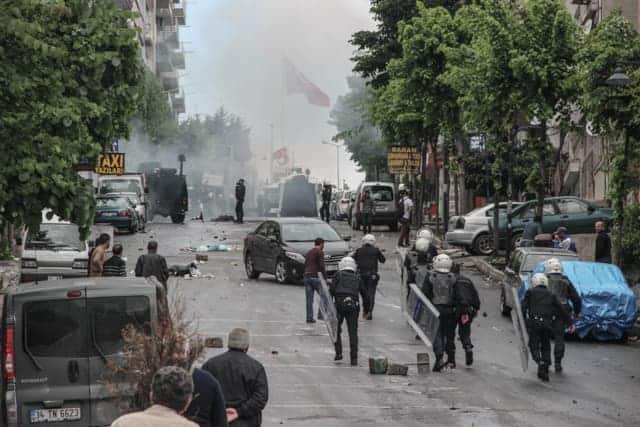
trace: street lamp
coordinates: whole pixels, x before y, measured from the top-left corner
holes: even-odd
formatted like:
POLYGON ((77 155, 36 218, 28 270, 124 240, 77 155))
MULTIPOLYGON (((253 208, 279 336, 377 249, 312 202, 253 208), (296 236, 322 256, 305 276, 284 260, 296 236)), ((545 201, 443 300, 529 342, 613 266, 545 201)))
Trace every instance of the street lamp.
POLYGON ((337 158, 336 156, 337 164, 337 189, 340 190, 340 161, 339 163, 340 155, 340 148, 342 145, 338 143, 324 140, 321 140, 322 144, 334 146, 336 147, 336 152, 337 158))

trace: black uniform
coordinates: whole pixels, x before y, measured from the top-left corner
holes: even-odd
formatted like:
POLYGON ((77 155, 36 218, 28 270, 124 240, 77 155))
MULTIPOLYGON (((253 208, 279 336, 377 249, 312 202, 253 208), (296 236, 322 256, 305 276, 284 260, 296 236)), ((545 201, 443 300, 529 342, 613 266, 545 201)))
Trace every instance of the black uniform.
POLYGON ((353 257, 357 264, 360 277, 360 293, 362 297, 363 312, 366 319, 371 320, 375 302, 376 291, 379 280, 378 267, 378 263, 385 263, 386 259, 382 253, 376 246, 365 244, 357 249, 353 257))
POLYGON ((320 211, 320 215, 322 220, 328 222, 330 221, 330 208, 332 191, 330 186, 326 185, 328 186, 324 186, 322 193, 322 203, 320 211))
POLYGON ((602 231, 597 233, 595 254, 595 261, 603 263, 611 263, 612 258, 611 255, 611 240, 609 235, 606 231, 602 231))
MULTIPOLYGON (((571 315, 573 306, 573 312, 576 317, 581 313, 581 299, 571 282, 566 276, 559 274, 547 274, 550 290, 558 299, 567 313, 571 315)), ((556 370, 561 371, 561 361, 565 353, 565 323, 561 318, 557 318, 553 324, 554 348, 554 358, 556 370)))
POLYGON ((558 319, 563 322, 563 326, 571 324, 571 318, 558 299, 546 286, 538 286, 527 290, 523 301, 522 308, 529 336, 529 346, 533 360, 538 364, 538 377, 548 382, 548 368, 551 362, 551 353, 550 340, 553 335, 553 328, 554 322, 558 319))
POLYGON ((434 352, 436 356, 436 362, 434 367, 434 371, 440 371, 444 365, 442 359, 445 351, 447 355, 447 363, 455 368, 455 333, 457 321, 456 312, 457 299, 456 292, 456 285, 457 279, 455 274, 432 271, 427 274, 427 276, 422 287, 422 291, 438 310, 440 314, 439 321, 439 325, 433 345, 434 352))
MULTIPOLYGON (((478 293, 472 281, 465 276, 459 275, 456 284, 455 294, 456 296, 456 313, 458 325, 458 334, 463 347, 466 353, 470 353, 473 349, 473 345, 470 338, 471 332, 471 321, 477 314, 480 308, 480 301, 478 293), (463 315, 469 315, 469 321, 463 324, 462 319, 463 315)), ((472 362, 472 357, 467 356, 467 363, 469 366, 472 362)))
POLYGON ((335 344, 336 360, 342 360, 342 344, 341 335, 342 323, 346 318, 350 345, 350 356, 352 365, 357 364, 358 342, 358 317, 360 308, 359 306, 358 293, 360 282, 357 273, 347 270, 341 270, 336 273, 333 278, 330 285, 330 290, 334 298, 337 314, 338 326, 337 335, 337 339, 335 344))
POLYGON ((236 221, 239 223, 243 223, 243 218, 244 214, 243 209, 243 205, 245 198, 246 193, 246 189, 245 185, 243 181, 238 181, 235 188, 236 206, 236 221))
POLYGON ((407 283, 414 283, 421 284, 422 282, 415 281, 417 280, 413 273, 418 265, 425 265, 430 268, 434 257, 438 255, 438 251, 433 244, 430 244, 426 252, 418 252, 415 248, 415 244, 408 252, 404 260, 405 271, 407 272, 407 283))

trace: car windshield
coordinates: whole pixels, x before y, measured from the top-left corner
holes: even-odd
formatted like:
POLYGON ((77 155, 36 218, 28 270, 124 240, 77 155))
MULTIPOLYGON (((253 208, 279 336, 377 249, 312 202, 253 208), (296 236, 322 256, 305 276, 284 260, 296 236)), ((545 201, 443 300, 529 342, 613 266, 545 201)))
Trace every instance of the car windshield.
POLYGON ((386 186, 372 186, 364 188, 363 192, 369 191, 373 200, 383 202, 388 202, 393 201, 393 191, 392 187, 386 186))
POLYGON ((100 198, 96 199, 96 207, 99 209, 118 208, 122 208, 128 206, 127 198, 122 197, 115 197, 111 198, 100 198))
POLYGON ((531 254, 527 255, 523 264, 521 268, 521 273, 528 273, 532 272, 539 263, 543 262, 548 259, 552 258, 556 258, 562 261, 563 260, 575 261, 579 259, 576 256, 566 255, 554 253, 555 254, 531 254))
POLYGON ((304 242, 313 241, 317 238, 321 238, 327 241, 337 241, 342 240, 340 237, 332 227, 324 223, 290 223, 286 224, 282 224, 282 237, 284 242, 304 242))
POLYGON ((116 193, 127 192, 139 192, 139 181, 132 179, 114 179, 110 180, 102 181, 100 187, 100 194, 116 193))
POLYGON ((77 226, 72 224, 42 224, 38 233, 29 233, 25 247, 26 249, 67 250, 72 250, 83 251, 87 248, 85 242, 79 240, 79 230, 77 226))

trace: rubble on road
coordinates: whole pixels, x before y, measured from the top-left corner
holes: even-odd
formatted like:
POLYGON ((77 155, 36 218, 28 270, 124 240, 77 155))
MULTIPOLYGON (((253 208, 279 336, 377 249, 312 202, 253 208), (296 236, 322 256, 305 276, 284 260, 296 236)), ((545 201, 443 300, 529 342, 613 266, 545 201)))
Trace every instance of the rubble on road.
POLYGON ((221 337, 207 337, 204 342, 204 346, 208 348, 222 348, 223 346, 223 338, 221 337))

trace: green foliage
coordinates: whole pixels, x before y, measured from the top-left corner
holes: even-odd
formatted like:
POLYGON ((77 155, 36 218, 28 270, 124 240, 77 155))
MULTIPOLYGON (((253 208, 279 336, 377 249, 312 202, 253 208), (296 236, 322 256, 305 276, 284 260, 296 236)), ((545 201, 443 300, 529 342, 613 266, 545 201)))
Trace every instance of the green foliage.
POLYGON ((92 159, 114 139, 128 136, 128 123, 137 106, 142 69, 135 33, 129 26, 130 13, 122 11, 111 2, 88 2, 80 0, 45 2, 37 0, 6 0, 0 10, 0 150, 4 154, 0 158, 0 214, 4 222, 38 227, 42 209, 49 206, 61 218, 76 220, 85 238, 93 219, 93 190, 73 170, 82 158, 92 159))
POLYGON ((613 237, 613 244, 615 251, 620 258, 615 260, 620 264, 626 266, 637 266, 640 258, 640 205, 636 202, 625 207, 624 217, 625 221, 619 233, 615 233, 613 237))
POLYGON ((0 240, 0 261, 5 261, 14 259, 10 244, 8 240, 0 240))
POLYGON ((178 124, 176 119, 172 115, 168 97, 157 77, 152 72, 148 71, 145 74, 144 83, 141 87, 141 92, 139 96, 141 100, 137 115, 141 122, 146 133, 149 137, 151 142, 156 143, 172 138, 176 136, 178 124))

